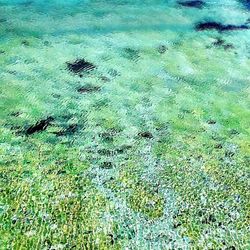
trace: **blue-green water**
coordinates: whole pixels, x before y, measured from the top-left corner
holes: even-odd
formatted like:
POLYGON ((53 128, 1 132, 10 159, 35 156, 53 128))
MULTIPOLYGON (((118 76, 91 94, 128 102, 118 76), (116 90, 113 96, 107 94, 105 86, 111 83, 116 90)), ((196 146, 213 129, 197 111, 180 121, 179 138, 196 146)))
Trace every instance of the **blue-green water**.
POLYGON ((249 217, 250 97, 250 22, 249 1, 224 0, 218 1, 135 0, 119 1, 110 0, 34 1, 0 1, 0 217, 0 249, 249 249, 249 217))

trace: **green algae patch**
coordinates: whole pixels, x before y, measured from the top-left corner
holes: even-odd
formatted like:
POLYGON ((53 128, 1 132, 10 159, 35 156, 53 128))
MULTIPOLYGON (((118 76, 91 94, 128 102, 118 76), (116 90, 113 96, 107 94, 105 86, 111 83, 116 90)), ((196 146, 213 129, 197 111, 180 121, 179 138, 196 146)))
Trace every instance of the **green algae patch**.
POLYGON ((159 218, 163 216, 164 204, 164 199, 162 195, 155 190, 153 186, 149 183, 145 183, 140 180, 140 174, 142 170, 138 164, 133 164, 133 162, 127 162, 126 166, 124 165, 120 174, 118 178, 110 181, 107 186, 117 193, 119 197, 121 189, 123 193, 126 194, 126 201, 128 205, 134 212, 138 212, 143 216, 152 220, 159 218))
POLYGON ((160 218, 163 214, 163 210, 164 202, 163 198, 156 194, 152 193, 149 192, 146 188, 147 187, 142 188, 138 187, 132 193, 128 199, 128 202, 133 210, 141 213, 151 219, 160 218))
POLYGON ((26 155, 22 160, 22 164, 14 162, 12 164, 1 166, 1 225, 0 229, 1 233, 1 246, 5 248, 22 248, 27 249, 45 246, 49 248, 58 246, 69 247, 80 246, 81 248, 118 249, 103 226, 102 217, 102 213, 108 210, 109 205, 106 199, 98 192, 84 173, 86 167, 80 162, 75 159, 71 151, 54 150, 55 154, 52 161, 51 154, 47 151, 47 159, 43 159, 35 160, 40 154, 26 155), (64 162, 63 158, 68 154, 72 158, 72 162, 68 159, 64 162), (67 154, 59 156, 63 153, 67 154))
POLYGON ((247 180, 248 162, 243 155, 236 157, 232 155, 228 157, 235 159, 233 163, 227 162, 227 157, 223 159, 224 152, 216 152, 216 149, 213 150, 213 158, 208 154, 193 148, 192 153, 187 153, 186 149, 181 152, 186 155, 182 159, 173 157, 173 163, 166 167, 165 180, 176 191, 176 204, 178 208, 174 218, 174 225, 181 230, 182 234, 187 235, 191 240, 194 247, 203 247, 210 242, 213 247, 217 248, 226 245, 232 245, 234 246, 238 244, 234 239, 236 231, 242 245, 247 245, 246 226, 248 214, 249 201, 249 194, 247 180), (241 168, 241 174, 235 177, 235 170, 241 168), (221 229, 223 232, 223 237, 218 233, 221 229), (206 231, 207 238, 202 238, 205 231, 206 231), (194 155, 199 155, 197 159, 194 155))

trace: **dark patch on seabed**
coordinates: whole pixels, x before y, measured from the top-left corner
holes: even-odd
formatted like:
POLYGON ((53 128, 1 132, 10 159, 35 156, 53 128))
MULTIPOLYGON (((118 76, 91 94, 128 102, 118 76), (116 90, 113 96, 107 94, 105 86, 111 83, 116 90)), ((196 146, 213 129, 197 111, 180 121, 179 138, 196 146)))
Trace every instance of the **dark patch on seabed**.
POLYGON ((130 60, 135 61, 140 57, 140 54, 138 50, 136 49, 128 48, 124 48, 122 52, 122 54, 124 57, 125 58, 130 60))
POLYGON ((200 9, 204 7, 205 5, 206 4, 202 1, 198 0, 194 0, 192 1, 178 1, 178 4, 185 7, 197 8, 200 9))
POLYGON ((32 134, 46 130, 49 125, 50 125, 53 120, 54 122, 54 118, 50 116, 51 117, 49 117, 45 119, 43 119, 39 121, 35 124, 30 126, 26 131, 27 136, 28 135, 32 135, 32 134))
POLYGON ((223 23, 212 21, 208 21, 210 22, 201 22, 197 24, 196 24, 195 28, 197 31, 212 30, 216 30, 220 32, 231 31, 244 30, 248 30, 250 28, 249 26, 245 24, 239 25, 225 24, 221 24, 223 23))
POLYGON ((151 139, 153 138, 153 134, 151 132, 147 131, 143 132, 141 132, 138 134, 139 136, 144 138, 151 139))
POLYGON ((70 125, 65 129, 62 130, 58 132, 56 132, 54 133, 58 136, 68 136, 72 135, 78 130, 79 126, 76 124, 72 124, 70 125))
POLYGON ((76 74, 83 73, 81 72, 86 72, 94 70, 96 67, 95 65, 89 62, 84 59, 77 59, 76 61, 72 62, 68 62, 66 63, 67 65, 68 70, 76 74))
POLYGON ((105 169, 109 169, 113 168, 113 166, 112 162, 103 162, 102 164, 101 162, 100 168, 105 169))
POLYGON ((161 46, 158 46, 157 50, 160 54, 164 54, 168 49, 167 46, 163 45, 159 45, 161 46))
POLYGON ((224 48, 224 50, 230 50, 235 49, 234 45, 230 43, 226 43, 226 41, 224 39, 218 38, 217 37, 216 42, 215 40, 212 44, 213 47, 224 48))
POLYGON ((242 4, 244 5, 246 9, 250 11, 250 0, 241 0, 242 4))
POLYGON ((77 92, 82 94, 84 93, 88 93, 97 92, 101 90, 101 87, 97 86, 86 85, 86 86, 79 87, 77 90, 77 92))

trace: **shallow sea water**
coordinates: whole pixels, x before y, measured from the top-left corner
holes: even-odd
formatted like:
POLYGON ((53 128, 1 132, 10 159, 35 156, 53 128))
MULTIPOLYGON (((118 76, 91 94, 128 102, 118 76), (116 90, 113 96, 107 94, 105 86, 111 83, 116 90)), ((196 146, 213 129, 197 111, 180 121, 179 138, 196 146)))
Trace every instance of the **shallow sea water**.
POLYGON ((48 1, 0 0, 0 226, 0 249, 249 249, 249 221, 250 97, 250 22, 249 1, 224 0, 190 1, 197 6, 184 6, 174 0, 106 0, 76 0, 68 1, 52 0, 48 1), (196 28, 202 23, 208 24, 203 31, 196 28))

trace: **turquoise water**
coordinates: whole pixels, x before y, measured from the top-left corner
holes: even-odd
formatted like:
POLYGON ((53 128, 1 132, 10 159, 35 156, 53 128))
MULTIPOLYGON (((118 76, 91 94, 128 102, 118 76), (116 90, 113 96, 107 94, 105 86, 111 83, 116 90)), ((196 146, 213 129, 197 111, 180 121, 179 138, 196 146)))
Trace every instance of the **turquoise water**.
POLYGON ((223 0, 219 1, 131 0, 94 0, 6 1, 0 0, 0 218, 0 249, 249 249, 249 220, 250 97, 250 22, 249 1, 223 0))

